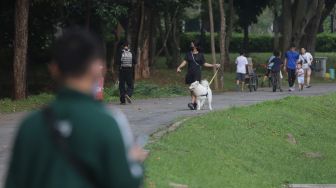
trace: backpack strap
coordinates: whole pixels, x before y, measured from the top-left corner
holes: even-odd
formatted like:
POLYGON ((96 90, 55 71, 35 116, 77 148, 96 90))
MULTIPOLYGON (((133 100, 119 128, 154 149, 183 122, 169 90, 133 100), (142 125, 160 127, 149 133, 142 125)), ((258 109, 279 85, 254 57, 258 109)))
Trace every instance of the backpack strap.
POLYGON ((308 62, 308 61, 305 57, 304 55, 300 55, 304 61, 303 64, 307 64, 308 62))
POLYGON ((94 170, 89 166, 73 152, 69 146, 68 138, 69 134, 67 135, 63 133, 65 132, 61 130, 60 123, 56 118, 55 114, 53 110, 49 105, 42 110, 43 117, 45 121, 47 124, 49 132, 51 136, 52 141, 58 150, 62 153, 66 160, 70 163, 80 176, 81 176, 93 187, 98 188, 102 188, 101 184, 100 183, 95 175, 94 170))
POLYGON ((197 62, 194 57, 193 53, 191 52, 192 57, 195 64, 201 67, 197 62))

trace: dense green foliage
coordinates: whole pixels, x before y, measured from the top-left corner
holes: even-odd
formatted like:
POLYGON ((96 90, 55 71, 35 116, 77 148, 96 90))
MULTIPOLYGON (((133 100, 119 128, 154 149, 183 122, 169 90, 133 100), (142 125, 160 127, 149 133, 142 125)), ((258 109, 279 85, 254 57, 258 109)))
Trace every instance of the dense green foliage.
MULTIPOLYGON (((250 35, 249 44, 249 52, 273 52, 273 36, 269 35, 250 35)), ((319 34, 317 37, 316 51, 321 52, 336 52, 336 34, 319 34)), ((188 33, 183 33, 181 36, 181 50, 187 52, 190 41, 199 39, 200 33, 190 32, 188 33)), ((243 34, 233 34, 230 44, 230 52, 239 52, 242 48, 243 34)), ((210 46, 210 35, 206 34, 205 43, 203 48, 206 53, 209 53, 211 49, 210 46)), ((215 46, 219 51, 219 38, 217 34, 215 38, 216 41, 215 46)))
POLYGON ((288 97, 282 100, 266 102, 246 107, 233 108, 225 111, 219 111, 188 120, 176 131, 164 137, 160 140, 148 146, 152 154, 146 163, 147 169, 147 176, 146 183, 148 188, 160 187, 161 188, 170 187, 169 184, 173 182, 195 188, 199 187, 216 188, 220 187, 243 188, 262 188, 279 187, 288 183, 305 183, 326 184, 335 182, 336 164, 336 150, 334 146, 336 139, 335 130, 336 119, 332 116, 336 113, 336 93, 327 96, 309 97, 288 97), (293 135, 298 144, 293 144, 288 141, 288 134, 293 135), (307 153, 317 153, 317 158, 309 157, 307 153))

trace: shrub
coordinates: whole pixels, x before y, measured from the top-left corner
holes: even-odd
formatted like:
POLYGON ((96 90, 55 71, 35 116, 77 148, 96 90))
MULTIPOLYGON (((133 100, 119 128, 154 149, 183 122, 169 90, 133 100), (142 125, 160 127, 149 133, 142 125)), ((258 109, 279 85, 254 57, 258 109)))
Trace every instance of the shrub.
MULTIPOLYGON (((273 36, 269 35, 255 35, 253 34, 249 36, 249 52, 273 52, 273 36)), ((321 52, 330 52, 335 51, 336 47, 336 34, 330 34, 324 33, 317 36, 316 47, 316 51, 321 52)), ((180 40, 181 46, 181 52, 187 52, 190 45, 190 41, 199 39, 201 34, 193 32, 182 33, 180 40)), ((243 39, 243 35, 235 32, 232 36, 230 44, 230 52, 239 52, 242 47, 243 39)), ((210 39, 210 34, 207 32, 203 47, 204 52, 207 53, 211 52, 210 39)), ((219 49, 219 38, 216 32, 215 37, 216 42, 215 43, 216 49, 219 49)))
POLYGON ((316 45, 316 51, 323 52, 330 52, 335 51, 336 47, 336 36, 335 34, 331 34, 323 33, 324 34, 319 34, 317 38, 316 45))

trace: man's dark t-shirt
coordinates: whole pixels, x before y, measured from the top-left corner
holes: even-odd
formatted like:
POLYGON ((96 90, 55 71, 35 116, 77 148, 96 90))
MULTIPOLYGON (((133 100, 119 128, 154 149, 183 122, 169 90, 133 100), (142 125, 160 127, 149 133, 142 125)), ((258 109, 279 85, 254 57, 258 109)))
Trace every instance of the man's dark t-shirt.
POLYGON ((184 60, 187 61, 188 65, 188 72, 193 72, 200 71, 202 66, 204 65, 205 61, 205 59, 203 53, 201 53, 193 54, 192 52, 188 52, 186 55, 184 60))
POLYGON ((271 70, 273 71, 271 72, 280 72, 281 68, 281 66, 283 63, 280 58, 276 57, 274 58, 270 61, 274 63, 271 70))

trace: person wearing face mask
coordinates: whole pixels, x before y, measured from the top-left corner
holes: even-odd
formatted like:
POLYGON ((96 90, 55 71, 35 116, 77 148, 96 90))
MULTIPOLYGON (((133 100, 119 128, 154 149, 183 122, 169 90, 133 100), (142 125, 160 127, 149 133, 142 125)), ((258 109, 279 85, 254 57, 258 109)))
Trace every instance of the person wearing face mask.
POLYGON ((133 93, 134 87, 134 67, 136 63, 136 58, 134 54, 130 50, 128 42, 124 42, 124 43, 120 52, 117 58, 117 63, 119 67, 119 82, 120 100, 120 104, 122 105, 126 105, 126 99, 128 103, 132 103, 132 99, 131 98, 133 93))
POLYGON ((45 188, 64 188, 115 187, 140 188, 143 175, 142 163, 148 154, 142 148, 133 141, 128 122, 124 114, 118 110, 105 107, 102 103, 95 100, 92 91, 97 79, 102 73, 101 67, 104 63, 102 45, 85 29, 76 28, 67 30, 55 41, 53 52, 53 60, 49 67, 52 75, 59 83, 61 87, 54 101, 42 109, 34 112, 24 119, 20 125, 15 140, 4 188, 34 188, 38 187, 45 188))
MULTIPOLYGON (((212 68, 214 67, 219 68, 221 64, 211 64, 207 63, 204 57, 204 55, 200 50, 200 46, 197 42, 193 41, 190 46, 190 50, 186 55, 184 59, 181 64, 177 67, 177 73, 181 72, 183 67, 187 65, 188 67, 187 74, 185 78, 185 83, 188 85, 196 81, 201 81, 201 71, 202 67, 208 67, 212 68)), ((191 94, 191 103, 187 103, 190 110, 196 110, 197 108, 196 100, 196 96, 192 93, 191 94)))

